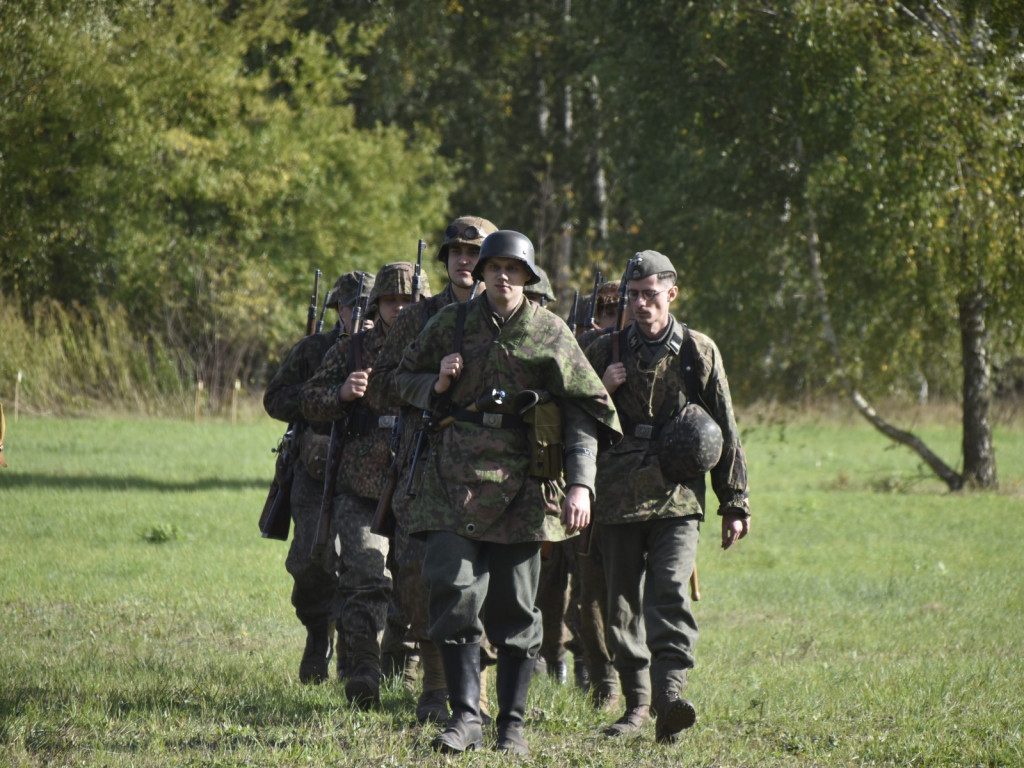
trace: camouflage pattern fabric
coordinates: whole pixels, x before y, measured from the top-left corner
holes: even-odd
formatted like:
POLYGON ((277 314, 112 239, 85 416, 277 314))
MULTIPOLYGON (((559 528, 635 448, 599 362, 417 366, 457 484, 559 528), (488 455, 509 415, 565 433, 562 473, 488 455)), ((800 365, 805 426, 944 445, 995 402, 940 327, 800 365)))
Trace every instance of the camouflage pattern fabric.
MULTIPOLYGON (((306 422, 301 407, 301 393, 307 381, 316 373, 328 351, 336 345, 340 335, 340 330, 335 328, 327 332, 305 336, 289 350, 280 366, 271 379, 265 391, 263 402, 266 412, 273 418, 287 423, 306 422)), ((320 422, 313 425, 317 432, 322 434, 330 431, 329 423, 320 422)))
POLYGON ((311 459, 310 453, 317 438, 329 434, 330 424, 323 422, 307 423, 301 413, 301 393, 306 382, 315 373, 327 351, 335 346, 340 335, 339 328, 328 332, 304 337, 289 350, 265 391, 264 406, 270 416, 281 421, 299 425, 295 443, 298 448, 294 470, 294 479, 290 498, 293 523, 292 537, 285 563, 286 569, 293 578, 291 600, 298 618, 305 626, 312 626, 327 620, 337 620, 341 613, 337 577, 333 570, 325 570, 322 563, 311 561, 309 556, 319 516, 324 480, 309 474, 306 468, 311 459))
MULTIPOLYGON (((350 372, 349 350, 354 337, 344 336, 328 351, 319 369, 303 388, 300 396, 303 415, 308 419, 329 422, 349 415, 351 425, 358 420, 365 425, 365 432, 359 435, 350 432, 346 440, 336 482, 336 494, 346 493, 366 498, 378 499, 383 488, 384 477, 391 460, 390 445, 391 428, 380 426, 379 416, 397 416, 396 407, 382 413, 369 406, 367 396, 352 403, 342 403, 339 398, 340 392, 350 372)), ((372 367, 384 342, 388 330, 379 322, 375 327, 358 335, 362 344, 362 361, 364 368, 372 367)))
POLYGON ((394 374, 401 360, 405 348, 413 342, 426 324, 441 308, 458 301, 450 282, 442 292, 405 307, 394 322, 378 355, 370 376, 368 394, 372 406, 378 410, 400 406, 402 425, 399 446, 398 484, 392 502, 396 523, 394 560, 396 564, 394 592, 409 622, 407 637, 418 642, 428 641, 429 618, 427 614, 428 590, 421 576, 425 542, 408 534, 408 513, 413 497, 407 495, 406 488, 416 433, 420 426, 422 410, 406 404, 399 398, 395 387, 394 374))
MULTIPOLYGON (((485 541, 512 543, 544 540, 545 515, 559 515, 562 496, 561 483, 529 477, 530 453, 524 428, 494 428, 459 420, 433 437, 421 488, 409 515, 411 533, 442 530, 485 541)), ((525 299, 508 320, 499 325, 484 294, 468 304, 461 355, 470 363, 450 391, 451 404, 468 409, 481 394, 497 387, 508 395, 503 411, 510 414, 514 395, 525 389, 545 387, 564 407, 572 403, 595 421, 606 442, 613 442, 620 434, 618 420, 606 390, 590 366, 563 319, 525 299)), ((399 394, 422 409, 432 406, 432 388, 442 358, 454 350, 457 304, 440 310, 405 353, 395 376, 399 394)), ((565 444, 569 452, 582 438, 571 434, 567 418, 565 444)), ((574 472, 571 460, 567 472, 574 472)), ((579 482, 570 474, 569 482, 579 482)))
MULTIPOLYGON (((670 483, 664 479, 659 465, 657 441, 633 436, 628 425, 623 440, 599 456, 597 490, 599 502, 594 511, 595 522, 603 524, 624 523, 664 517, 704 516, 706 485, 703 476, 683 484, 670 483)), ((723 432, 722 458, 711 472, 712 485, 720 504, 719 514, 729 510, 749 515, 746 463, 720 352, 709 336, 690 329, 696 347, 701 399, 723 432)), ((626 367, 627 380, 614 394, 614 402, 626 425, 651 424, 663 410, 666 399, 674 401, 686 391, 678 356, 669 349, 658 350, 647 363, 630 349, 629 334, 638 333, 632 324, 623 332, 620 346, 621 360, 626 367)), ((612 360, 612 334, 597 337, 586 349, 586 356, 601 375, 612 360)), ((680 325, 671 317, 672 327, 666 336, 681 338, 680 325)))
POLYGON ((313 625, 322 620, 339 621, 342 610, 338 587, 338 580, 333 568, 325 569, 320 561, 312 561, 309 555, 317 529, 324 484, 322 480, 312 476, 301 466, 296 466, 290 499, 293 520, 292 539, 285 563, 286 568, 294 580, 291 598, 297 616, 304 625, 313 625))
POLYGON ((368 644, 371 658, 374 650, 379 656, 379 645, 384 631, 392 585, 391 574, 387 568, 388 540, 369 531, 376 504, 374 500, 361 498, 348 494, 341 494, 334 497, 329 541, 334 544, 327 549, 327 566, 337 574, 343 629, 347 645, 354 657, 353 664, 357 667, 365 663, 374 663, 372 658, 364 659, 359 655, 366 653, 368 644))

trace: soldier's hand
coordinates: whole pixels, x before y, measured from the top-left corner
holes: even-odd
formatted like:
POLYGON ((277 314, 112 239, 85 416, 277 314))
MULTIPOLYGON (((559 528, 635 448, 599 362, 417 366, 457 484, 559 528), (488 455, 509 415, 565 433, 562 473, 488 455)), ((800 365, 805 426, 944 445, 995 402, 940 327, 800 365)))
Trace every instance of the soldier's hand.
POLYGON ((434 390, 436 394, 441 394, 448 390, 452 384, 459 376, 463 368, 463 360, 461 354, 457 353, 452 353, 442 358, 439 368, 439 378, 434 384, 434 390))
POLYGON ((623 363, 619 362, 610 364, 606 369, 602 379, 602 381, 609 394, 613 394, 626 380, 626 370, 623 363))
POLYGON ((561 520, 566 533, 570 535, 583 530, 590 522, 591 497, 589 489, 581 485, 573 485, 568 488, 562 505, 561 520))
POLYGON ((355 371, 349 374, 339 393, 339 399, 343 402, 351 402, 362 397, 366 394, 370 371, 371 373, 372 367, 361 371, 355 371))
POLYGON ((722 548, 727 549, 734 543, 748 534, 750 529, 750 519, 741 515, 730 513, 725 513, 722 517, 722 548))

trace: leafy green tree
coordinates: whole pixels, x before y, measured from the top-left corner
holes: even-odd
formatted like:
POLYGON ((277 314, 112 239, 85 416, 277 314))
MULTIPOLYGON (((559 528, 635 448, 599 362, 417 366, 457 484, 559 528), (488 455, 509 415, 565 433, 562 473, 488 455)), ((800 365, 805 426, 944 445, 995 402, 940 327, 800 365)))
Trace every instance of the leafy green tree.
POLYGON ((12 127, 28 138, 37 122, 56 127, 42 137, 45 166, 36 165, 32 142, 13 141, 5 146, 2 195, 18 212, 20 224, 5 230, 2 270, 28 307, 38 295, 54 293, 65 273, 63 261, 75 259, 91 282, 76 281, 69 290, 80 299, 100 292, 124 304, 139 323, 171 341, 182 352, 182 370, 194 371, 214 394, 229 390, 237 376, 249 381, 301 327, 313 268, 320 267, 332 278, 343 269, 370 269, 413 253, 418 233, 438 227, 450 186, 451 171, 434 156, 435 137, 425 129, 412 138, 396 127, 357 127, 347 98, 361 76, 349 61, 373 41, 341 26, 328 33, 298 29, 299 12, 271 1, 243 5, 198 2, 69 4, 66 12, 54 15, 41 3, 28 7, 15 34, 5 34, 3 45, 20 57, 35 79, 11 78, 3 93, 37 111, 2 117, 5 138, 12 127), (64 177, 79 183, 61 191, 68 202, 53 207, 52 185, 64 177), (72 224, 84 230, 58 239, 72 224))
MULTIPOLYGON (((809 390, 834 382, 854 395, 863 413, 884 425, 859 393, 865 386, 907 392, 924 380, 952 390, 957 361, 963 374, 964 468, 961 474, 922 454, 951 483, 996 484, 986 401, 991 388, 985 368, 994 307, 1019 305, 1019 212, 1019 134, 1010 105, 1020 103, 1019 42, 1010 31, 992 34, 983 5, 972 5, 971 28, 964 9, 929 3, 826 4, 795 1, 767 5, 748 3, 606 5, 613 19, 598 67, 610 112, 618 116, 609 129, 618 200, 625 201, 622 232, 638 231, 646 243, 682 256, 693 289, 687 307, 721 333, 727 353, 752 380, 809 390)), ((1020 320, 1001 314, 1002 349, 1020 342, 1020 320)))

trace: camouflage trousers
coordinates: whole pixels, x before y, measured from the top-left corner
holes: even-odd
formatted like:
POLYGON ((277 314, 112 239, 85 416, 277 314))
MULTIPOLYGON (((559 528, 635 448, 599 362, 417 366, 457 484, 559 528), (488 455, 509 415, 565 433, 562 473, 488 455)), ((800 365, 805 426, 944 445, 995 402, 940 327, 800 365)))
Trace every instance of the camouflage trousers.
POLYGON ((608 590, 604 572, 604 562, 597 536, 591 539, 589 554, 577 556, 577 569, 580 597, 579 619, 580 637, 592 687, 605 693, 618 692, 618 676, 613 667, 606 640, 606 615, 608 596, 608 590))
POLYGON ((359 648, 376 643, 377 655, 384 630, 392 586, 392 577, 387 565, 388 539, 370 532, 370 525, 377 505, 375 500, 342 494, 334 497, 329 544, 325 557, 326 565, 337 574, 339 598, 341 609, 339 620, 348 648, 354 652, 359 648))
POLYGON ((293 578, 291 600, 298 618, 305 626, 314 626, 339 619, 341 608, 337 577, 333 570, 326 569, 321 561, 310 556, 319 516, 324 482, 310 475, 300 461, 296 462, 290 499, 293 523, 293 536, 285 563, 286 569, 293 578))
POLYGON ((542 558, 537 603, 542 615, 543 637, 540 654, 551 670, 553 665, 564 660, 567 650, 578 656, 583 655, 582 636, 580 621, 580 581, 578 576, 576 550, 578 545, 575 537, 563 541, 551 542, 550 548, 542 558))
POLYGON ((540 611, 535 605, 540 569, 540 542, 504 544, 472 540, 451 532, 430 532, 427 537, 423 571, 429 590, 430 638, 438 645, 482 642, 485 626, 487 638, 498 651, 507 651, 516 657, 535 658, 539 651, 543 634, 540 611))
POLYGON ((596 525, 594 531, 602 554, 608 591, 606 614, 607 642, 627 700, 639 704, 650 704, 651 685, 660 686, 664 681, 652 680, 652 658, 655 670, 682 670, 694 667, 694 651, 698 636, 696 620, 692 613, 688 585, 696 558, 700 521, 695 518, 664 518, 632 523, 596 525))
POLYGON ((406 639, 416 642, 429 641, 429 591, 422 575, 423 563, 426 547, 423 539, 410 536, 406 526, 400 517, 396 523, 395 542, 396 551, 395 564, 397 570, 395 574, 395 601, 408 624, 406 639))

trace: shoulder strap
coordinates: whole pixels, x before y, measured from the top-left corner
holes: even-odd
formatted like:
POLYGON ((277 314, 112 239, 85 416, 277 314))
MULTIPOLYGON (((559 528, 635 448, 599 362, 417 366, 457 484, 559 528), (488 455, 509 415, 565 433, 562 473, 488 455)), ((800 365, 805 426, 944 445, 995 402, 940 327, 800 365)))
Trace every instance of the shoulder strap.
POLYGON ((468 311, 468 301, 458 303, 457 310, 456 324, 454 329, 453 352, 461 355, 463 340, 465 323, 468 311))

